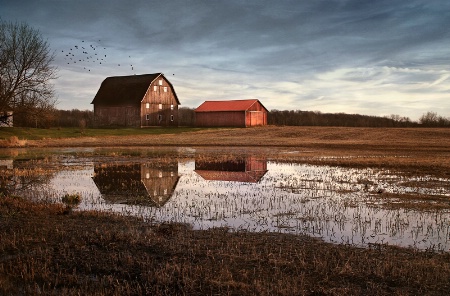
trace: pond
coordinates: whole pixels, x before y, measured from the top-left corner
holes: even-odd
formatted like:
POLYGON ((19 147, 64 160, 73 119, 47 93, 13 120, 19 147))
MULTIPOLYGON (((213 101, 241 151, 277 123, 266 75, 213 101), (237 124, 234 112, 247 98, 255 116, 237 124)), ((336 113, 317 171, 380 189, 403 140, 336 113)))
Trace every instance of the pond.
POLYGON ((277 232, 314 236, 328 242, 366 247, 372 245, 385 244, 437 251, 450 251, 450 207, 433 207, 434 201, 411 200, 406 204, 399 196, 423 196, 441 198, 450 197, 449 180, 423 176, 407 177, 384 170, 367 168, 361 169, 291 163, 248 152, 238 157, 207 157, 191 148, 182 148, 171 156, 155 151, 149 156, 116 157, 110 151, 108 157, 94 156, 93 150, 71 150, 45 151, 45 155, 55 155, 50 158, 37 154, 25 160, 9 159, 4 155, 0 161, 2 190, 29 198, 60 202, 65 194, 81 194, 82 200, 75 210, 101 210, 142 217, 150 223, 172 222, 189 223, 196 229, 223 227, 232 231, 277 232))

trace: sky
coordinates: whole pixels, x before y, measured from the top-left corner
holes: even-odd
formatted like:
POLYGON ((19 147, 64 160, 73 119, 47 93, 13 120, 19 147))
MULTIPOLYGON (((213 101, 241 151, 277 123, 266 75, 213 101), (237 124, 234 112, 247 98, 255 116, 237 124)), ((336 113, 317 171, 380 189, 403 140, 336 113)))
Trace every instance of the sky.
POLYGON ((105 77, 139 74, 163 73, 173 85, 182 107, 196 108, 206 100, 259 99, 268 110, 295 110, 385 116, 395 114, 417 120, 426 112, 431 111, 448 118, 450 113, 450 1, 445 0, 260 0, 39 0, 0 0, 0 18, 4 21, 25 22, 39 31, 55 54, 54 66, 58 69, 58 78, 53 81, 59 109, 92 110, 91 102, 105 77))

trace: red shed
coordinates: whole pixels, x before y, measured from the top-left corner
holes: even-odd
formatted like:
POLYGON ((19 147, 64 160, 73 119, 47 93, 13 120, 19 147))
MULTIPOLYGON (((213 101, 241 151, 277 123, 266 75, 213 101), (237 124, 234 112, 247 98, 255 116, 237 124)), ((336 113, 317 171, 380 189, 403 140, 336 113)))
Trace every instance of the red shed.
POLYGON ((219 126, 245 127, 267 125, 267 116, 268 110, 263 106, 259 100, 255 99, 251 100, 240 100, 218 101, 206 101, 195 110, 196 118, 196 125, 202 127, 215 127, 219 126))

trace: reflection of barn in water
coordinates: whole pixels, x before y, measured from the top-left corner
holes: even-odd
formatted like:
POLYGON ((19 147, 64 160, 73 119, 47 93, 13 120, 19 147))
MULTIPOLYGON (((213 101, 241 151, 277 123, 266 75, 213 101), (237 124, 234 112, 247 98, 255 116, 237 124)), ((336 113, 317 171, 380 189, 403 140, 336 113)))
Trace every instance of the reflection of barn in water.
POLYGON ((228 161, 208 161, 196 160, 195 165, 195 172, 201 176, 204 180, 229 181, 255 183, 259 181, 264 176, 267 171, 267 160, 250 156, 243 159, 228 161))
POLYGON ((93 180, 105 200, 112 203, 133 204, 161 207, 170 199, 175 189, 179 179, 178 172, 178 165, 177 160, 169 163, 121 164, 98 164, 94 165, 94 173, 93 180))

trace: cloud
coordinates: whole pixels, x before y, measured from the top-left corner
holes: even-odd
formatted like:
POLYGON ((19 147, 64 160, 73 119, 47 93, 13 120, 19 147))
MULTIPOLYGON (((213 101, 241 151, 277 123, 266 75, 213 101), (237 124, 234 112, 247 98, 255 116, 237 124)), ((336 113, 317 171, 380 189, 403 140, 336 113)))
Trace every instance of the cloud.
POLYGON ((227 99, 260 98, 268 109, 297 109, 382 115, 388 112, 415 117, 433 107, 441 108, 442 112, 450 113, 447 102, 447 88, 450 38, 450 1, 400 0, 345 0, 285 1, 252 0, 206 1, 200 0, 136 1, 102 0, 94 1, 32 0, 12 1, 0 0, 1 18, 8 20, 26 21, 41 31, 58 53, 56 61, 61 76, 55 86, 61 102, 59 108, 87 108, 103 79, 108 76, 163 72, 170 77, 184 106, 195 107, 205 99, 227 99), (60 52, 83 40, 103 47, 110 59, 87 72, 80 63, 69 65, 60 52))

